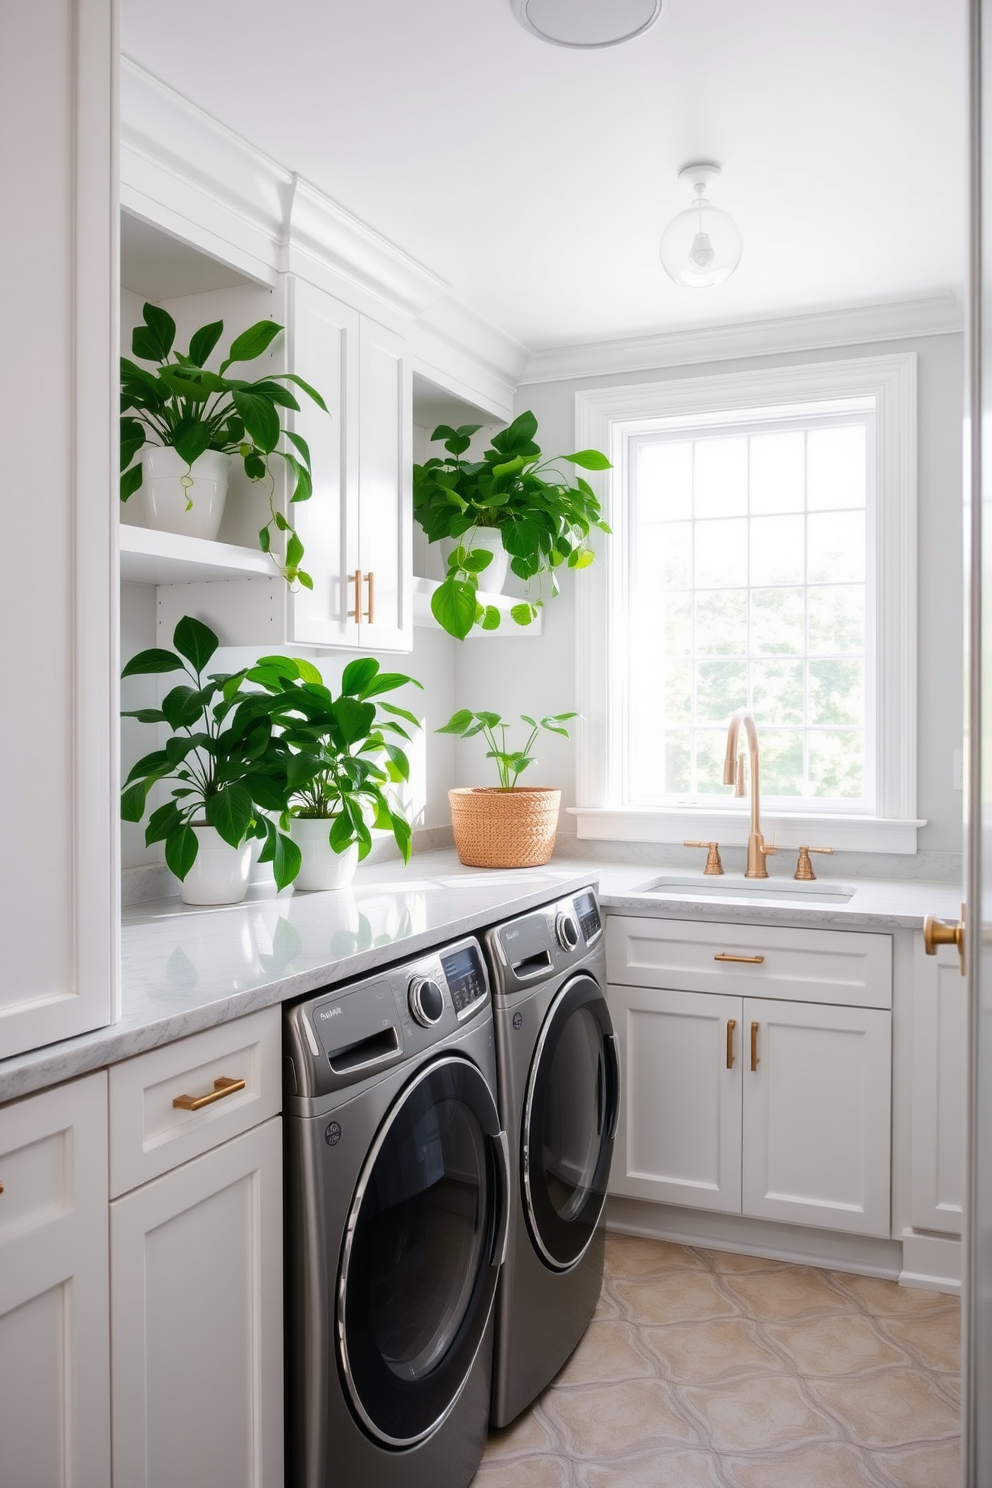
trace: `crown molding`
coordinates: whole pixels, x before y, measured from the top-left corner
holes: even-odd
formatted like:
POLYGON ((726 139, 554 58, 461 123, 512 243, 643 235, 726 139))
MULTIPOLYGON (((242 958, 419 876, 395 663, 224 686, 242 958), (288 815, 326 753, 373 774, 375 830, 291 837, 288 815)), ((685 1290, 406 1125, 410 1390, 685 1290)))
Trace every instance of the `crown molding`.
POLYGON ((530 354, 529 348, 454 297, 448 296, 436 301, 413 325, 412 336, 416 357, 423 373, 471 400, 477 399, 481 407, 501 418, 511 419, 515 392, 530 354))
POLYGON ((964 329, 964 314, 960 297, 949 290, 926 297, 805 313, 793 316, 673 330, 648 336, 536 349, 532 354, 519 380, 528 383, 617 374, 702 363, 959 332, 964 329))

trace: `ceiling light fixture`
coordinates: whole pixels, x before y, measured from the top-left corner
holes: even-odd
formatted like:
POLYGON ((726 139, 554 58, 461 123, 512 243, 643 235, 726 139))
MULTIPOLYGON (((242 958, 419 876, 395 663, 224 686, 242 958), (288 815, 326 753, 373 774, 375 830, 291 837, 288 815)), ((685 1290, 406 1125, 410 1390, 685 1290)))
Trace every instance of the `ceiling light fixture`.
POLYGON ((737 225, 728 214, 712 206, 705 195, 708 185, 722 174, 720 166, 708 161, 685 166, 678 174, 679 181, 692 188, 695 194, 692 205, 680 213, 670 222, 661 239, 660 255, 663 268, 675 282, 685 287, 708 287, 722 282, 734 272, 742 256, 742 238, 737 225))
POLYGON ((622 43, 646 32, 661 15, 668 0, 511 0, 513 12, 520 24, 542 40, 558 46, 584 49, 610 47, 622 43))

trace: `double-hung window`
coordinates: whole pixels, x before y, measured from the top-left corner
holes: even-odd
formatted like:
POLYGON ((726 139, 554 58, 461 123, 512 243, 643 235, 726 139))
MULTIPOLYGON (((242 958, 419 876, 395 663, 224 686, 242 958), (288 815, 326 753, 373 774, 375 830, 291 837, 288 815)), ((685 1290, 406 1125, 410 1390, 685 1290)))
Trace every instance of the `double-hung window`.
POLYGON ((740 706, 752 709, 759 732, 763 815, 783 846, 828 830, 834 846, 915 851, 915 368, 912 356, 877 358, 585 392, 577 395, 580 440, 610 449, 614 469, 605 492, 614 536, 601 545, 599 578, 580 595, 579 707, 591 722, 580 763, 578 813, 580 834, 662 840, 705 835, 732 841, 743 810, 722 782, 728 718, 740 706))

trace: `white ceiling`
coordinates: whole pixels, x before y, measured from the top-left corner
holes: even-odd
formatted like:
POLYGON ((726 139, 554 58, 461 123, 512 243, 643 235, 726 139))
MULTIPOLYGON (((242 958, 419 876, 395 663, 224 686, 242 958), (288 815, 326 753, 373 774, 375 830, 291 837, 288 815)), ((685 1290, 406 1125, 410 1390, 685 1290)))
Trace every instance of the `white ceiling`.
POLYGON ((965 255, 965 0, 674 0, 647 35, 619 47, 585 52, 547 46, 517 25, 508 0, 265 0, 169 0, 121 0, 124 53, 282 164, 299 173, 451 283, 453 295, 532 348, 961 290, 965 255), (718 160, 725 172, 712 199, 737 219, 745 240, 742 264, 728 282, 708 290, 679 289, 661 270, 656 247, 664 224, 688 202, 676 171, 698 158, 718 160))

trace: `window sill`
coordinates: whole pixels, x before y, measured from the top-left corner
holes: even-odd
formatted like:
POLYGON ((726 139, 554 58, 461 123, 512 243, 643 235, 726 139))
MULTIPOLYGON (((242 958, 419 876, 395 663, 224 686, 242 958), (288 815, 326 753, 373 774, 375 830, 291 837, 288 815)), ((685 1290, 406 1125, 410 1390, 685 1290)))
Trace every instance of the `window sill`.
MULTIPOLYGON (((746 845, 750 824, 749 810, 590 808, 569 806, 568 812, 576 818, 578 838, 628 842, 676 843, 688 838, 718 841, 727 845, 746 845)), ((804 844, 831 847, 838 851, 916 854, 918 830, 927 823, 922 819, 899 819, 856 816, 768 812, 762 814, 762 829, 767 844, 782 848, 796 848, 804 844)))

